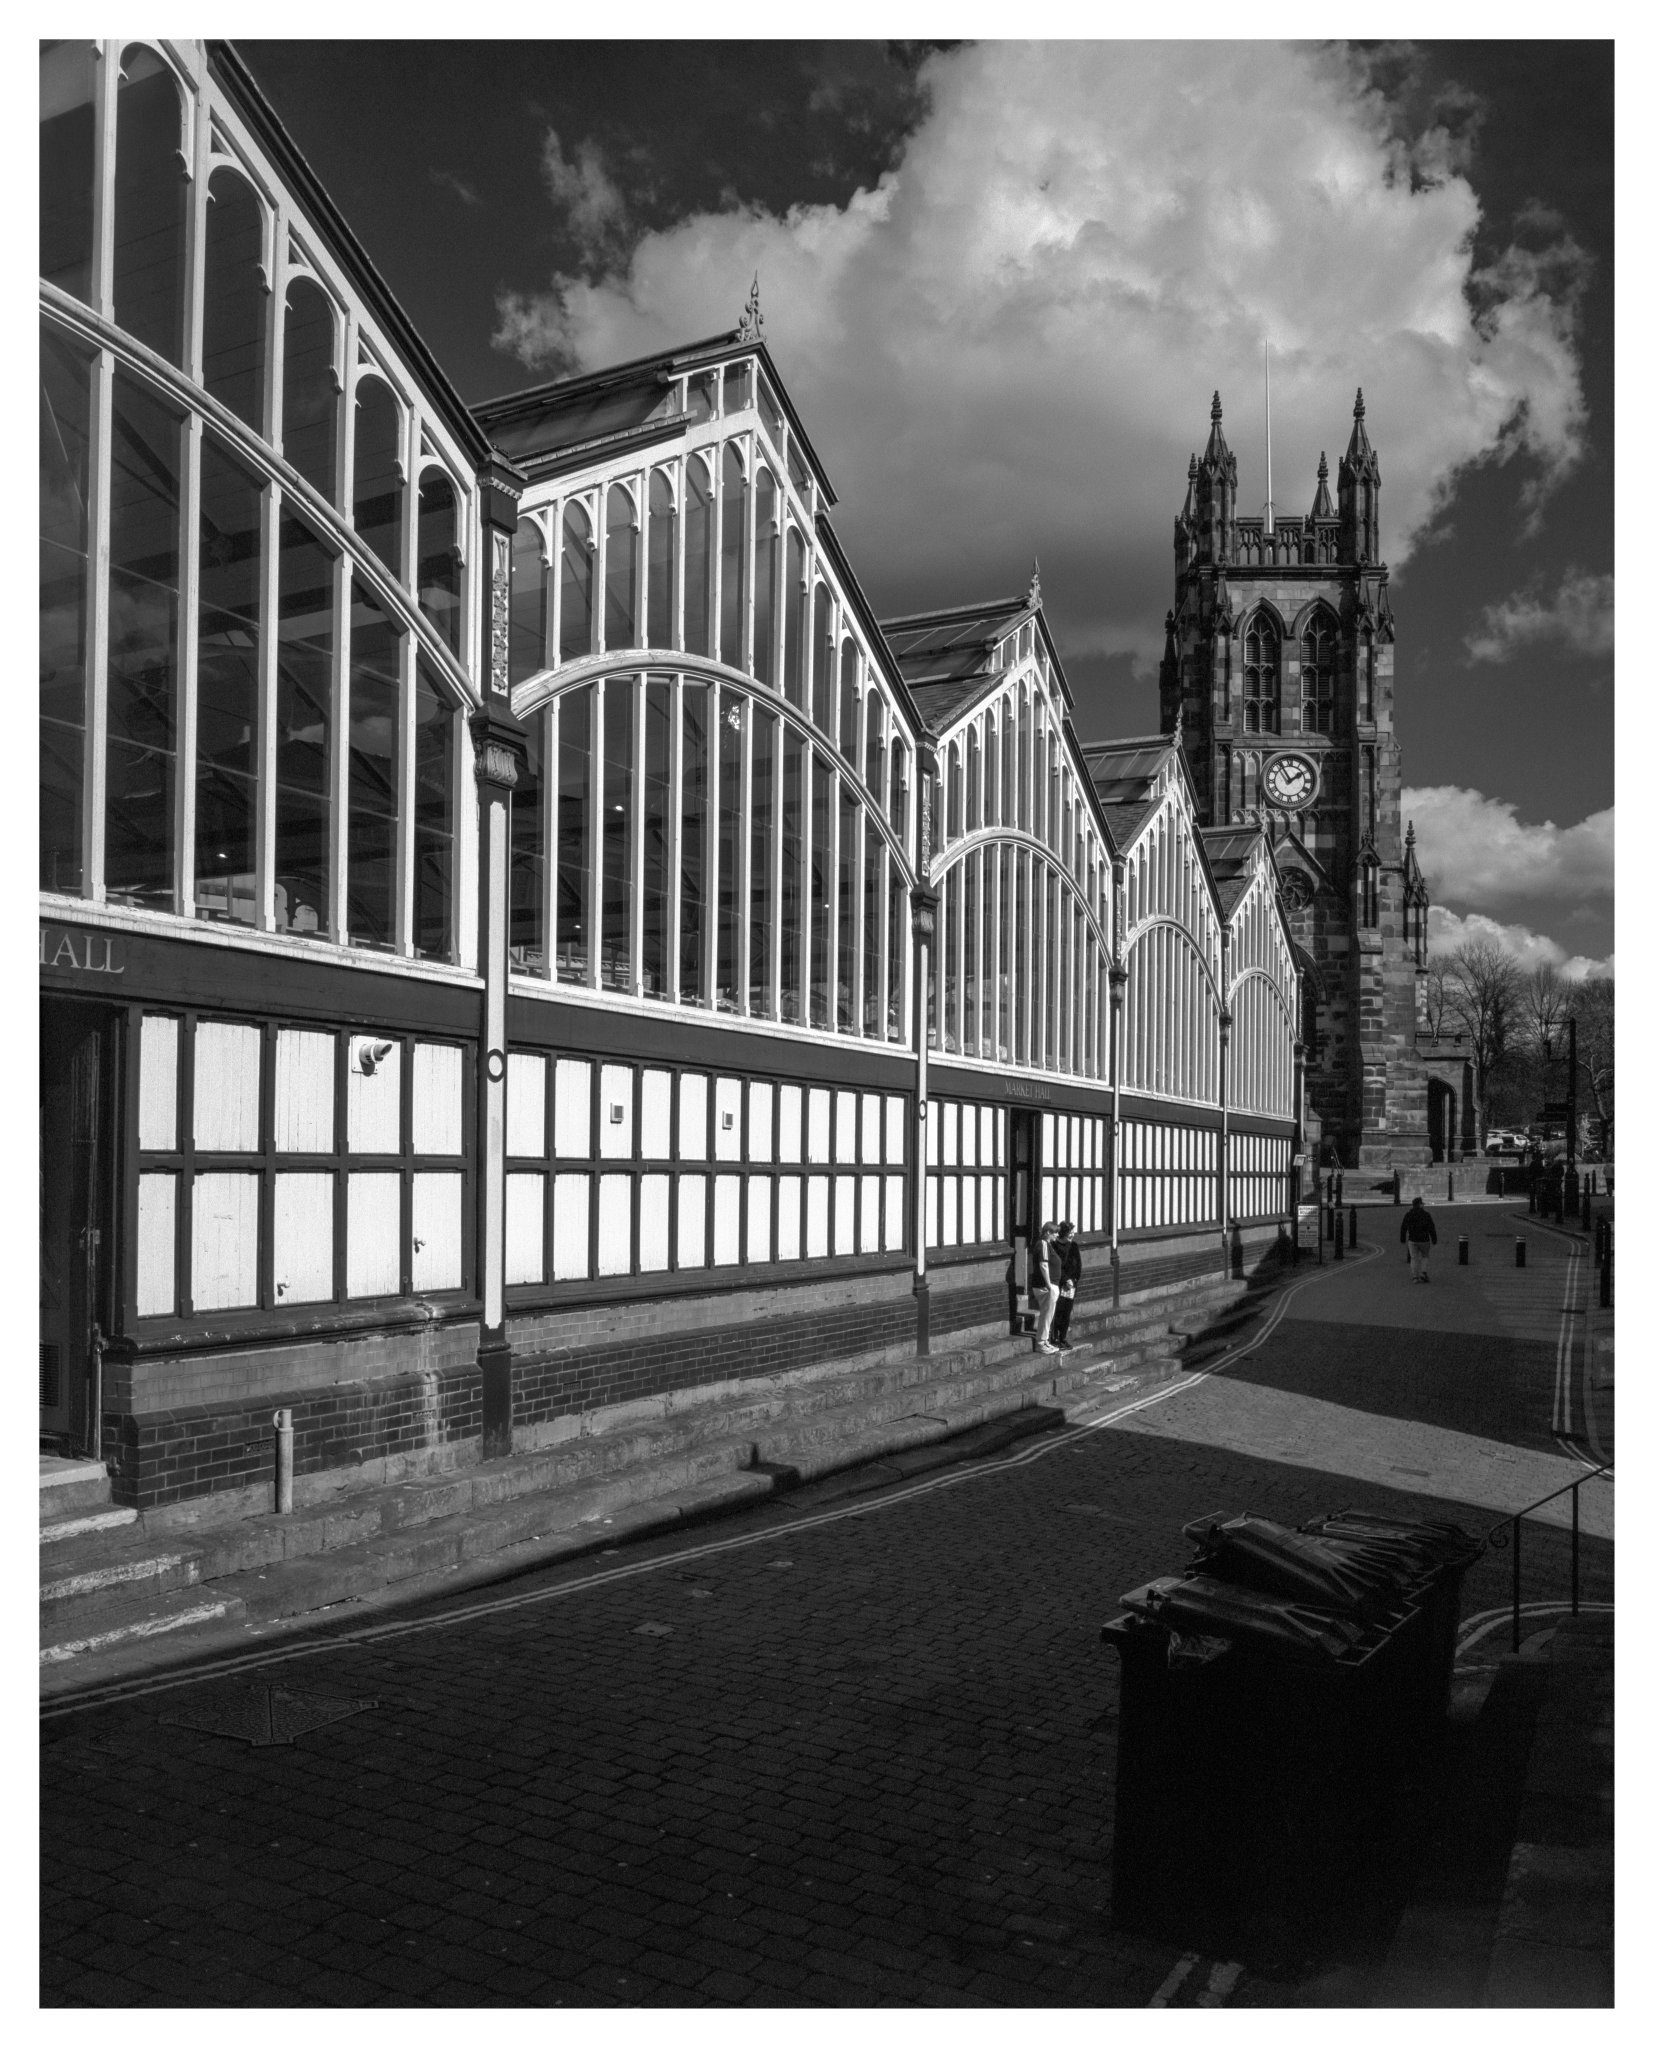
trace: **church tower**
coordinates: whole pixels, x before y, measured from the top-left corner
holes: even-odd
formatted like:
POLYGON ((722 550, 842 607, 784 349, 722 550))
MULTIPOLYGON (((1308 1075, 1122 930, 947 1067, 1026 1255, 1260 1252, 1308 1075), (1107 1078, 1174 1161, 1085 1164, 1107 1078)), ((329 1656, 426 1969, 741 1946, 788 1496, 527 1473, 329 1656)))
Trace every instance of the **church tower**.
POLYGON ((1400 818, 1400 754, 1394 724, 1394 628, 1379 541, 1379 472, 1358 391, 1348 448, 1338 464, 1336 507, 1323 453, 1313 502, 1302 517, 1237 513, 1237 462, 1224 440, 1221 401, 1215 393, 1205 455, 1190 458, 1185 502, 1174 524, 1175 591, 1160 674, 1160 724, 1166 734, 1179 725, 1205 825, 1261 822, 1272 839, 1305 972, 1306 1122, 1343 1164, 1380 1167, 1428 1160, 1426 1074, 1414 1051, 1425 960, 1427 895, 1400 818))

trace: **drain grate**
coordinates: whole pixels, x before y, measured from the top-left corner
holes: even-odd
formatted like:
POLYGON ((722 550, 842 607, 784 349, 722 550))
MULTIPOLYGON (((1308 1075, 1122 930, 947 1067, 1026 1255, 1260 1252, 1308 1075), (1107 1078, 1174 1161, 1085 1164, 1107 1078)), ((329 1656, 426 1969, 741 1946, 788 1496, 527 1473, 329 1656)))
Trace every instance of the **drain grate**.
POLYGON ((378 1707, 377 1699, 328 1696, 263 1684, 240 1684, 201 1689, 177 1710, 161 1717, 162 1725, 177 1726, 241 1741, 256 1747, 290 1745, 302 1734, 378 1707))

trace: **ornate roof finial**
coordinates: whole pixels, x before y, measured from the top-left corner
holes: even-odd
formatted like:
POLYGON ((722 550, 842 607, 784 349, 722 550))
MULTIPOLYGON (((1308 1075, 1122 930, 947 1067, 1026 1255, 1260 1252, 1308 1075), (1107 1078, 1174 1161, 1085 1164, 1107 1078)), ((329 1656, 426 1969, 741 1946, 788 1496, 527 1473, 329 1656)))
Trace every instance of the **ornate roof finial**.
POLYGON ((1192 451, 1189 460, 1187 475, 1190 482, 1194 482, 1198 473, 1198 465, 1196 456, 1192 451))
POLYGON ((1413 821, 1409 820, 1407 826, 1405 838, 1405 844, 1410 850, 1415 844, 1415 833, 1413 821))
POLYGON ((1025 596, 1025 602, 1028 606, 1038 608, 1041 602, 1041 587, 1037 556, 1034 560, 1032 577, 1025 596))
POLYGON ((1317 473, 1318 481, 1325 483, 1329 473, 1325 450, 1321 451, 1317 473))
POLYGON ((749 296, 740 316, 737 331, 738 338, 744 341, 757 341, 763 338, 763 316, 760 308, 758 275, 755 271, 749 296))
POLYGON ((1222 419, 1222 410, 1220 394, 1214 391, 1211 409, 1211 418, 1214 423, 1219 423, 1222 419))
POLYGON ((1358 386, 1354 407, 1354 417, 1359 420, 1364 418, 1365 409, 1362 389, 1358 386))

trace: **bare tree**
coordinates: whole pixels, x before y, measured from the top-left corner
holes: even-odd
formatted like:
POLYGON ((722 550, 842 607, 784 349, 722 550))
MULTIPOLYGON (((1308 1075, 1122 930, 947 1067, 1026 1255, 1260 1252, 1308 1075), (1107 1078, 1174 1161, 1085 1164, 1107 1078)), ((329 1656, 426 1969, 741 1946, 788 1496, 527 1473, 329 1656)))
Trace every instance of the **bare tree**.
POLYGON ((1424 978, 1425 1000, 1425 1021, 1431 1044, 1438 1044, 1447 1019, 1444 968, 1439 958, 1429 964, 1424 978))
POLYGON ((1443 962, 1443 1003, 1448 1016, 1463 1027, 1475 1076, 1478 1149, 1485 1147, 1489 1118, 1489 1085, 1510 1054, 1517 1031, 1523 978, 1514 958, 1505 948, 1480 939, 1466 944, 1443 962))
POLYGON ((1548 1041, 1554 1041, 1563 1031, 1575 993, 1575 985, 1565 980, 1550 963, 1541 963, 1527 975, 1521 991, 1520 1014, 1523 1037, 1531 1044, 1542 1046, 1548 1041))
POLYGON ((1612 977, 1592 979, 1570 986, 1570 1010, 1575 1026, 1577 1060, 1580 1080, 1603 1127, 1603 1156, 1611 1159, 1614 1094, 1614 1052, 1615 984, 1612 977))

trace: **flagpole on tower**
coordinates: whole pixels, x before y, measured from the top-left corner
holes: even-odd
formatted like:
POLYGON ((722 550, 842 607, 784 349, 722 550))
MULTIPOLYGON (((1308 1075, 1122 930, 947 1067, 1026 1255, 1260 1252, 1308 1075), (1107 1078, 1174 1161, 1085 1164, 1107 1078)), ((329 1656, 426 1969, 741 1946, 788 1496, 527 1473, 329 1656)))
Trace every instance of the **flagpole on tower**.
POLYGON ((1266 498, 1264 512, 1264 533, 1274 534, 1274 512, 1272 466, 1272 443, 1268 345, 1266 339, 1264 344, 1265 421, 1266 431, 1266 498))

